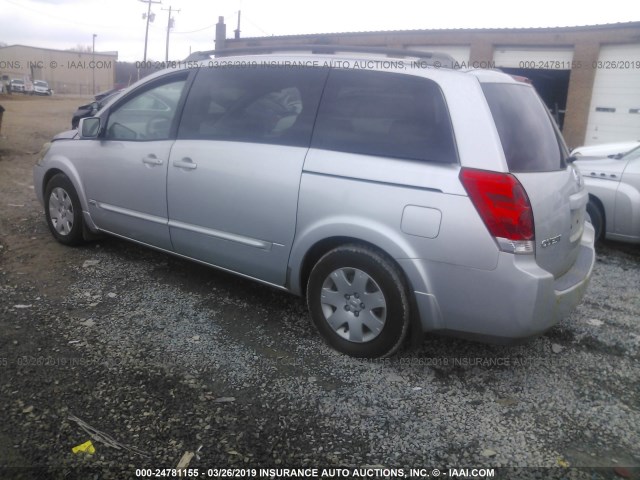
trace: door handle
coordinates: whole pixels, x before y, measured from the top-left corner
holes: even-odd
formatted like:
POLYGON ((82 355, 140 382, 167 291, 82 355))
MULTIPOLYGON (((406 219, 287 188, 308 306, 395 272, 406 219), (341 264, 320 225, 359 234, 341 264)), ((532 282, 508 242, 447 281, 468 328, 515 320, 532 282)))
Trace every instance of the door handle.
POLYGON ((160 165, 164 162, 161 159, 157 158, 155 154, 150 154, 144 157, 143 156, 142 162, 146 164, 155 165, 160 165))
POLYGON ((173 162, 173 166, 178 168, 182 168, 192 170, 197 168, 197 163, 194 163, 191 158, 186 157, 181 160, 176 160, 173 162))

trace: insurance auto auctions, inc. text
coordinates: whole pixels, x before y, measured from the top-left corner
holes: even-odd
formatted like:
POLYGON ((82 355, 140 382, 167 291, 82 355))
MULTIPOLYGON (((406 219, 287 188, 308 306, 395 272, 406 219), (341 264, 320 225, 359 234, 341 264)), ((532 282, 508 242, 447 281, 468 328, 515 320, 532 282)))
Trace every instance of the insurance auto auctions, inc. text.
POLYGON ((271 468, 249 469, 206 469, 206 476, 213 478, 268 478, 273 479, 296 478, 318 478, 322 479, 345 478, 384 478, 388 479, 401 478, 436 478, 440 477, 461 478, 495 478, 495 468, 450 468, 442 471, 436 468, 412 468, 408 469, 400 468, 366 467, 361 468, 271 468))

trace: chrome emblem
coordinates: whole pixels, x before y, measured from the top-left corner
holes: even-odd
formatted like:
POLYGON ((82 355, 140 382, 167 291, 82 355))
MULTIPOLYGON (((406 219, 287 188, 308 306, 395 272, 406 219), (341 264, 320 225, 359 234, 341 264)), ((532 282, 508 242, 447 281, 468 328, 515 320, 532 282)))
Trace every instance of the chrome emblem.
POLYGON ((559 242, 562 236, 563 235, 556 235, 558 236, 551 237, 547 239, 541 241, 541 247, 546 248, 559 242))

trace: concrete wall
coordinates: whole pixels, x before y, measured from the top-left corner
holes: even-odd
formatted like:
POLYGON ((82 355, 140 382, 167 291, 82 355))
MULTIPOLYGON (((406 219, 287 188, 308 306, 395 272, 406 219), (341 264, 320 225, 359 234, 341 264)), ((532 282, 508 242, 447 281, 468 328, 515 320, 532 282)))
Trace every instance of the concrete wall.
POLYGON ((28 81, 39 80, 45 80, 56 93, 91 95, 98 92, 113 88, 117 56, 117 52, 101 53, 63 51, 19 45, 0 48, 0 75, 7 75, 11 78, 22 78, 28 81))

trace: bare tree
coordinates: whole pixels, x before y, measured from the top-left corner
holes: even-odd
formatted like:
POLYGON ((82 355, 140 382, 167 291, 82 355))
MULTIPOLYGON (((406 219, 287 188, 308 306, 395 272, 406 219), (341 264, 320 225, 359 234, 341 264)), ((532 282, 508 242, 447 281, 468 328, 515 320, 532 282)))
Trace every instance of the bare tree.
POLYGON ((91 53, 92 51, 92 46, 90 45, 84 45, 78 44, 74 47, 66 50, 68 51, 72 51, 84 53, 91 53))

